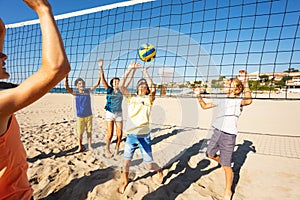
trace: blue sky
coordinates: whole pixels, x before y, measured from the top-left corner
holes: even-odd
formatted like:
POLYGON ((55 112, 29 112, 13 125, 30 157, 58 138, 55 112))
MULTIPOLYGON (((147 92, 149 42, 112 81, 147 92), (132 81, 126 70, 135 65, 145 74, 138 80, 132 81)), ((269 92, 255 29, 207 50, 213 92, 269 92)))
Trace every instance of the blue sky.
MULTIPOLYGON (((0 15, 5 24, 9 24, 21 22, 30 20, 37 19, 37 15, 21 0, 0 0, 0 5, 1 15, 0 15)), ((110 4, 120 2, 124 2, 121 0, 48 0, 52 6, 53 11, 54 15, 56 15, 87 9, 110 4)))
MULTIPOLYGON (((79 76, 94 77, 93 74, 97 75, 97 60, 100 56, 105 59, 105 68, 108 79, 117 76, 122 76, 125 68, 131 60, 138 60, 136 51, 140 44, 149 42, 155 45, 158 53, 155 60, 151 64, 156 67, 151 73, 156 74, 162 66, 174 71, 174 76, 178 81, 172 78, 172 82, 182 82, 188 80, 207 79, 206 75, 224 75, 228 77, 237 74, 239 69, 246 69, 250 72, 280 72, 285 70, 289 67, 300 69, 300 32, 299 27, 300 1, 292 0, 229 0, 196 0, 192 1, 186 0, 163 0, 103 11, 57 21, 61 32, 72 68, 70 75, 74 78, 79 76)), ((11 44, 5 46, 7 54, 16 54, 16 57, 24 56, 24 63, 12 58, 8 61, 8 65, 34 69, 39 65, 35 63, 31 64, 27 59, 34 57, 39 58, 33 50, 34 46, 38 47, 40 43, 39 37, 34 36, 30 38, 31 34, 28 30, 35 29, 35 26, 19 27, 16 32, 20 31, 26 39, 22 43, 11 34, 15 29, 8 30, 10 37, 11 44), (33 42, 37 45, 32 45, 29 41, 33 42), (16 45, 20 48, 16 52, 16 45)), ((6 24, 15 23, 35 19, 35 14, 20 0, 5 0, 7 9, 3 9, 4 0, 0 0, 0 8, 4 11, 1 15, 6 24), (10 16, 17 3, 24 6, 15 12, 23 14, 10 16)), ((72 0, 52 0, 51 2, 55 15, 96 7, 118 2, 120 1, 72 0), (101 1, 101 4, 94 4, 101 1)), ((23 74, 29 73, 24 70, 23 74)))

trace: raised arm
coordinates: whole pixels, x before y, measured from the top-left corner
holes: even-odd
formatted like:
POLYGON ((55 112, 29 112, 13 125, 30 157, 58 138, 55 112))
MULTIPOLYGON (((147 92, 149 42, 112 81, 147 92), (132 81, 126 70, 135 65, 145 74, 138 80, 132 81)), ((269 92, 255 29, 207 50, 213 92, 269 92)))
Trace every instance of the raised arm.
POLYGON ((68 74, 65 79, 65 87, 68 92, 74 95, 74 92, 72 88, 70 87, 69 87, 68 74))
POLYGON ((149 85, 150 89, 150 94, 149 94, 150 96, 149 97, 151 102, 153 102, 155 99, 156 91, 156 87, 152 80, 152 79, 149 74, 148 71, 148 69, 152 66, 148 66, 144 68, 143 69, 142 71, 144 75, 148 85, 149 85))
POLYGON ((125 84, 125 86, 127 89, 130 84, 133 78, 136 71, 136 68, 133 68, 130 72, 128 76, 127 80, 125 84))
POLYGON ((62 40, 53 16, 52 9, 49 3, 45 0, 24 0, 38 15, 40 20, 40 24, 42 35, 42 63, 40 69, 30 77, 23 82, 18 87, 4 91, 0 92, 1 98, 0 106, 1 114, 0 119, 9 117, 13 113, 25 107, 34 102, 44 95, 52 88, 64 78, 70 70, 70 66, 65 52, 62 40))
POLYGON ((103 72, 103 67, 102 69, 103 63, 103 59, 99 59, 98 62, 99 67, 98 78, 96 82, 90 89, 90 91, 92 91, 96 89, 100 84, 101 79, 103 72))
MULTIPOLYGON (((5 68, 2 67, 5 66, 5 61, 7 58, 7 54, 6 56, 3 52, 2 54, 4 44, 4 40, 6 32, 5 24, 3 22, 1 18, 0 19, 0 79, 10 78, 8 77, 10 77, 9 73, 7 73, 5 68)), ((2 86, 1 88, 3 88, 2 86)))
POLYGON ((127 88, 130 83, 132 79, 133 75, 128 80, 128 76, 129 76, 131 72, 133 74, 137 68, 138 68, 142 65, 140 63, 134 62, 135 63, 130 63, 129 67, 128 67, 119 83, 119 88, 120 92, 124 95, 128 95, 130 94, 127 88))
POLYGON ((3 50, 4 42, 4 40, 6 32, 5 25, 0 17, 0 54, 3 50))
POLYGON ((109 87, 109 86, 105 78, 103 68, 103 59, 99 59, 98 62, 99 67, 100 79, 102 80, 102 84, 105 89, 107 90, 109 87))
POLYGON ((144 75, 148 85, 150 86, 153 85, 153 82, 151 77, 150 76, 148 72, 148 69, 152 66, 147 66, 143 68, 142 71, 143 75, 144 75))
POLYGON ((252 96, 251 91, 249 87, 248 80, 248 76, 247 71, 243 70, 240 70, 239 73, 238 78, 241 82, 242 81, 244 88, 243 92, 244 94, 243 99, 241 103, 242 106, 246 106, 251 104, 252 102, 252 96))
POLYGON ((202 99, 201 93, 201 89, 197 87, 195 88, 194 89, 194 94, 197 96, 198 100, 199 103, 202 109, 207 109, 215 107, 216 106, 212 103, 211 102, 207 103, 202 99))

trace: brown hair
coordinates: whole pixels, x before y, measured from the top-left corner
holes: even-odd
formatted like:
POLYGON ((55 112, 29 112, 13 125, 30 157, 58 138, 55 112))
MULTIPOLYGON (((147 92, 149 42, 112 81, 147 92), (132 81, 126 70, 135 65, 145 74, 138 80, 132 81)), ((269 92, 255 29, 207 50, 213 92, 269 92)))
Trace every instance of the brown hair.
POLYGON ((138 95, 138 88, 140 84, 140 82, 144 81, 146 85, 147 89, 147 91, 146 95, 149 95, 150 94, 150 90, 147 82, 146 79, 143 78, 141 79, 137 82, 136 90, 138 95))
POLYGON ((121 80, 117 77, 113 77, 115 78, 111 79, 110 84, 112 88, 113 86, 113 81, 115 80, 119 80, 119 81, 121 80))
POLYGON ((81 81, 82 81, 85 86, 85 81, 81 78, 77 78, 74 83, 75 86, 77 86, 78 82, 81 81))

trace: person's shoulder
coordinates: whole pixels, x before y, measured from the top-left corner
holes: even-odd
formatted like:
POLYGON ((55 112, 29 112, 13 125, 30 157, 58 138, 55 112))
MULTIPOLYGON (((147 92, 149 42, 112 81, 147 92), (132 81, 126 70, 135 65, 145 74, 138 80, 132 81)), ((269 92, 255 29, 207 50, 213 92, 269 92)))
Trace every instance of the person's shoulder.
POLYGON ((112 93, 113 92, 113 88, 109 86, 106 90, 107 90, 107 93, 112 93))
POLYGON ((132 100, 133 101, 137 99, 137 95, 135 94, 130 93, 126 95, 124 95, 127 100, 132 100))

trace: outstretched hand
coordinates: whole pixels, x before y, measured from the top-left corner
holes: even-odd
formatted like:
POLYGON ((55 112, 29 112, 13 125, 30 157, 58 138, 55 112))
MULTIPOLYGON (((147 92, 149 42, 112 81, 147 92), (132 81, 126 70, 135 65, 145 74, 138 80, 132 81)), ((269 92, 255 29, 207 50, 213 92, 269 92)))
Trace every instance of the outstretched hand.
POLYGON ((130 63, 128 68, 131 69, 136 69, 141 67, 141 64, 137 62, 132 62, 130 63))
POLYGON ((103 69, 103 59, 98 59, 98 64, 100 69, 103 69))
POLYGON ((101 57, 98 61, 99 66, 102 66, 103 64, 103 59, 101 57))
POLYGON ((28 6, 38 13, 39 11, 43 11, 43 8, 46 8, 51 9, 51 6, 47 0, 23 0, 28 6))
POLYGON ((103 59, 101 58, 102 59, 98 59, 99 71, 99 78, 104 74, 103 69, 103 59))

